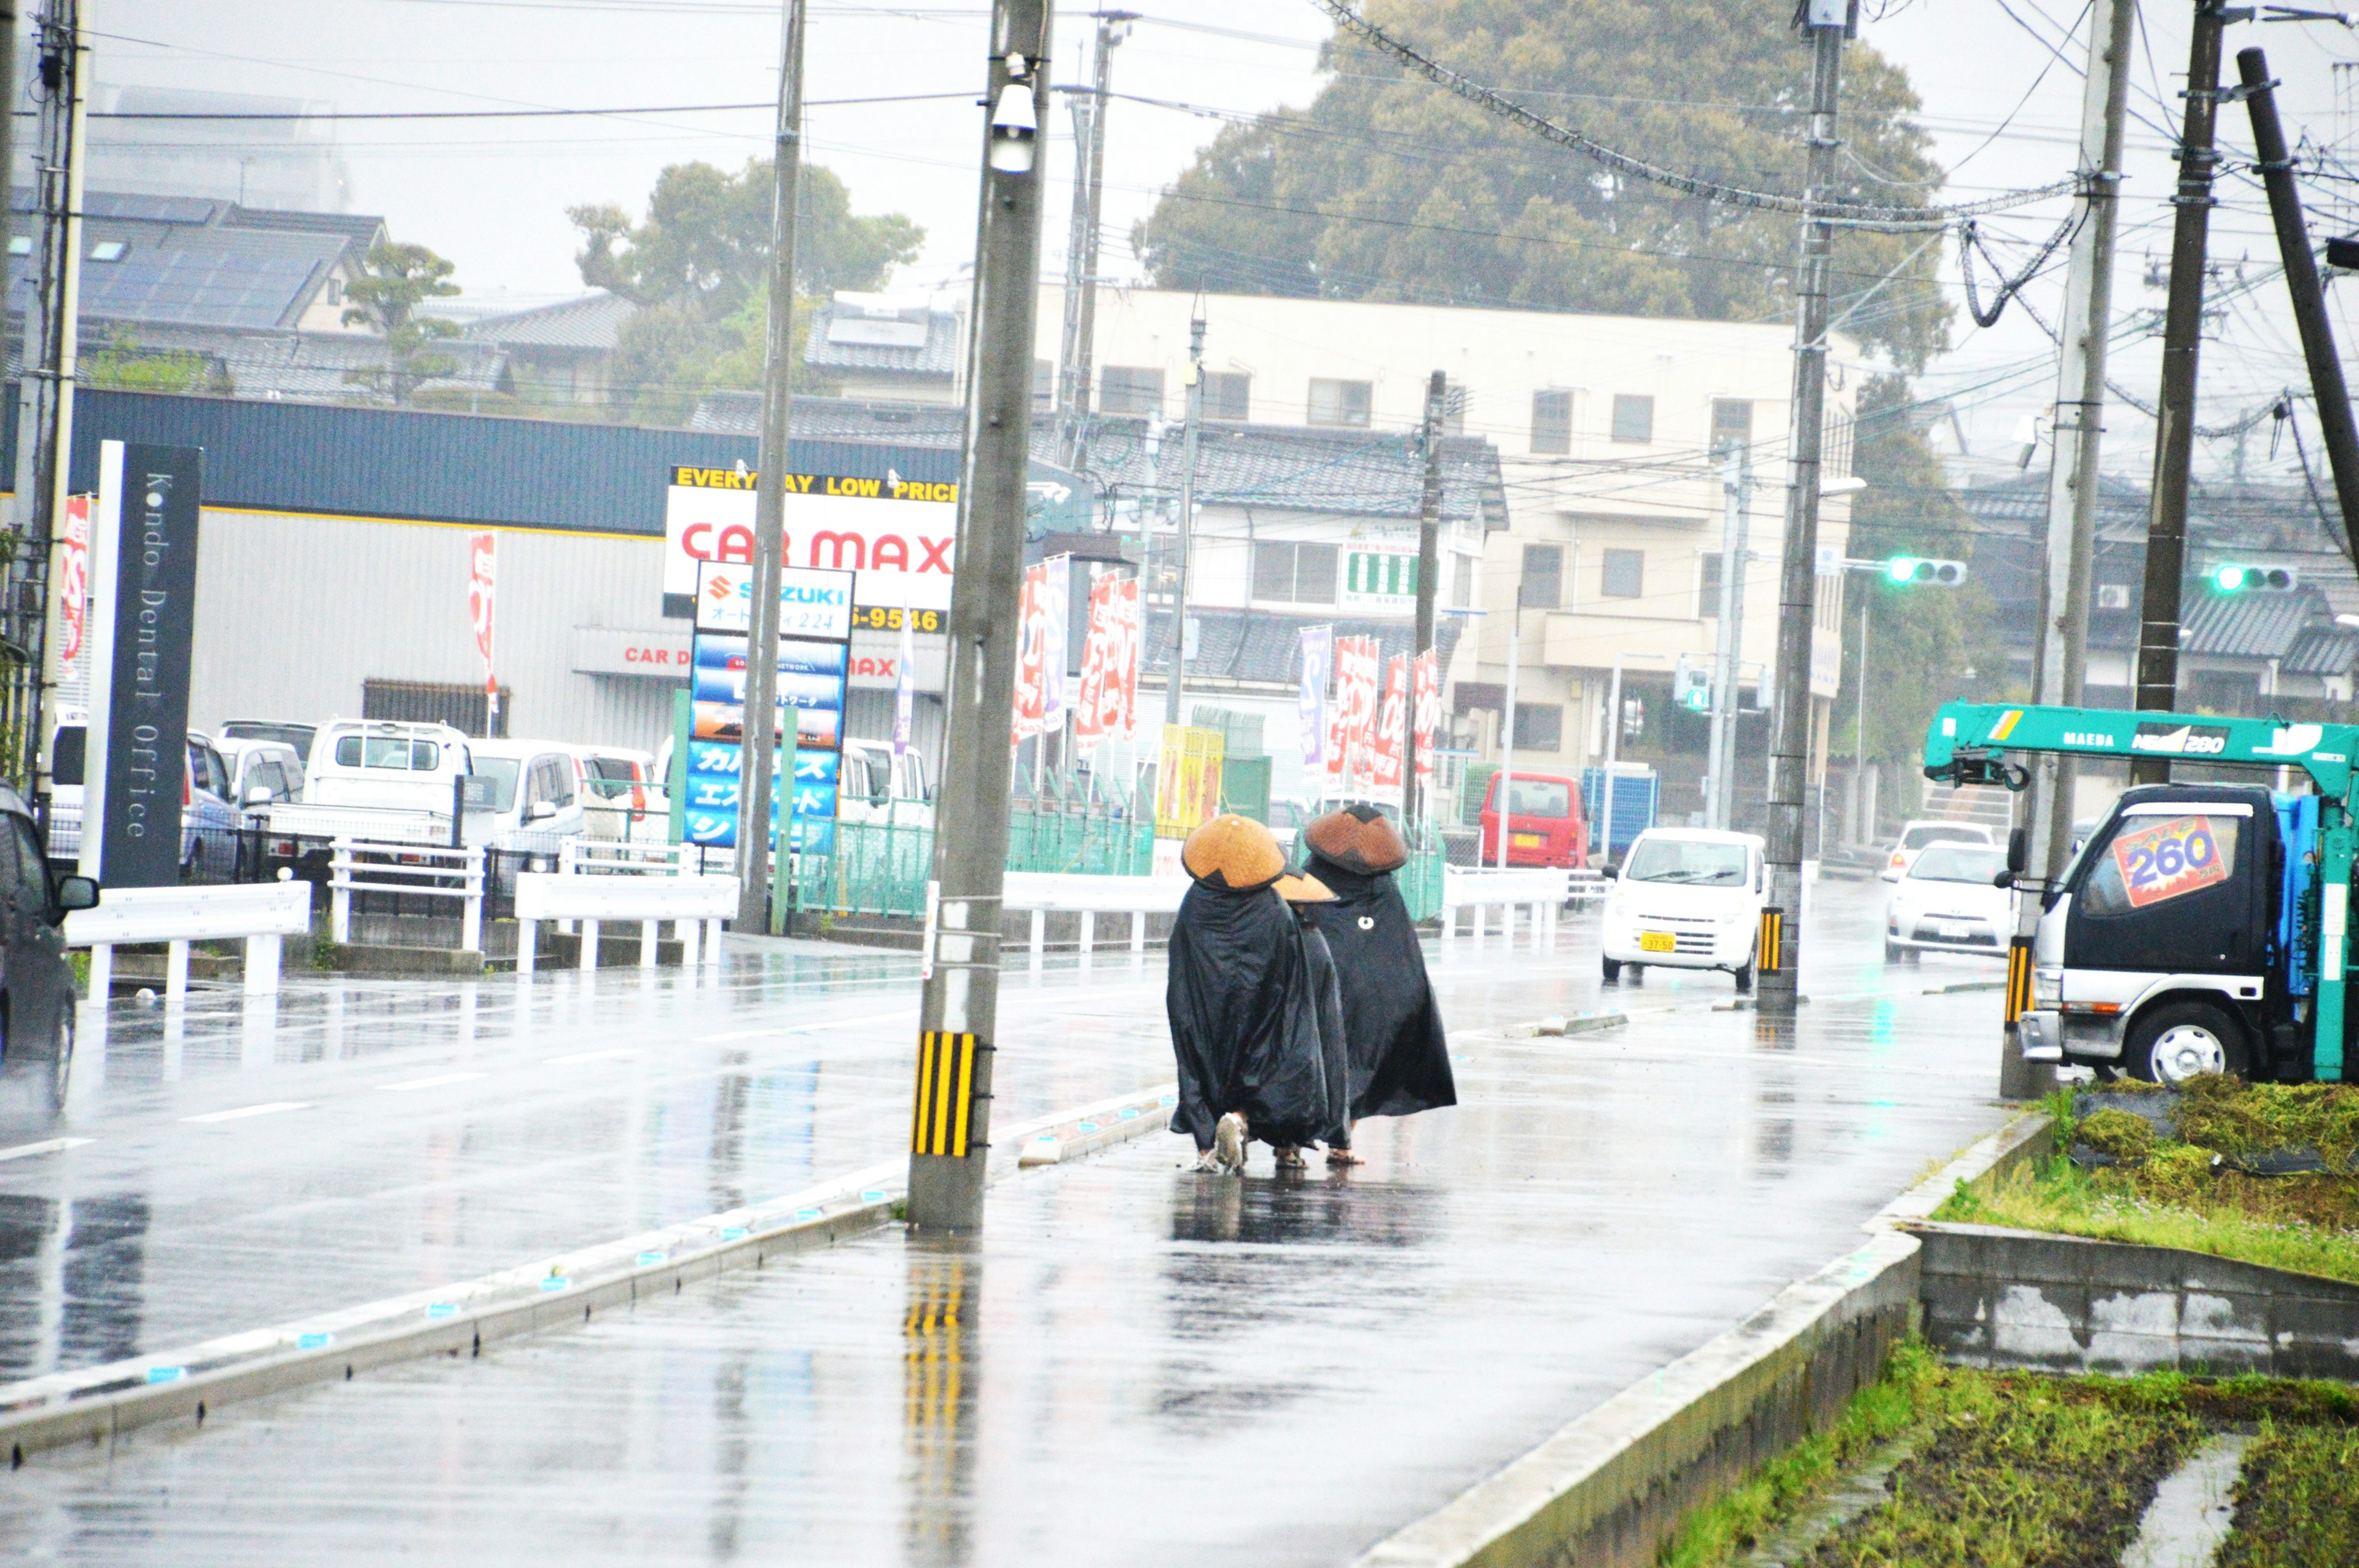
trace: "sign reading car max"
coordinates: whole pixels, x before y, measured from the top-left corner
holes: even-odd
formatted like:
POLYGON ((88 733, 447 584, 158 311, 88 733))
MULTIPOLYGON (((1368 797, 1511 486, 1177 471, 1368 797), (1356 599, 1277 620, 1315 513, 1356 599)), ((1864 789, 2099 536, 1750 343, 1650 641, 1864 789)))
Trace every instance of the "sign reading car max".
MULTIPOLYGON (((857 608, 948 611, 952 581, 958 487, 954 482, 902 481, 831 475, 786 474, 784 566, 851 571, 854 577, 853 600, 857 608)), ((669 470, 663 589, 666 616, 691 617, 700 563, 751 565, 756 515, 755 474, 729 470, 675 467, 669 470)))

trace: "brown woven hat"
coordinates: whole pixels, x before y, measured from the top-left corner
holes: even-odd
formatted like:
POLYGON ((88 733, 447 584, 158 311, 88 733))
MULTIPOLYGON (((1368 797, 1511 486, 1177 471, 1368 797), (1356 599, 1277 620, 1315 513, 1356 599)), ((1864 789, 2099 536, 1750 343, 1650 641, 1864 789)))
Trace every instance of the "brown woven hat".
POLYGON ((1209 884, 1244 891, 1269 885, 1285 871, 1285 857, 1266 826, 1231 813, 1212 817, 1190 833, 1183 844, 1181 860, 1190 876, 1209 884))
POLYGON ((1307 873, 1282 876, 1275 885, 1277 892, 1288 903, 1335 902, 1337 895, 1322 882, 1307 873))
POLYGON ((1396 827, 1375 806, 1358 802, 1313 819, 1303 833, 1311 849, 1327 860, 1355 872, 1371 875, 1390 872, 1407 862, 1409 849, 1396 827))

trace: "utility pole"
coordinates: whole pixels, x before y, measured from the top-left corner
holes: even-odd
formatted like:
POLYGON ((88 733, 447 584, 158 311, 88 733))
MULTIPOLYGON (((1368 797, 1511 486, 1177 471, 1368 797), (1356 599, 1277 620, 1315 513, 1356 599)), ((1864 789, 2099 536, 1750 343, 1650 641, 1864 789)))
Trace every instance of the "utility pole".
POLYGON ((11 590, 1 627, 20 665, 9 696, 10 718, 18 721, 18 752, 7 759, 10 773, 20 769, 32 778, 35 809, 46 830, 50 768, 49 697, 62 676, 47 635, 55 552, 70 489, 73 396, 78 371, 78 316, 86 103, 91 76, 88 45, 81 29, 78 0, 51 0, 38 16, 35 87, 39 102, 33 182, 40 221, 33 306, 26 314, 20 384, 15 520, 17 547, 8 571, 11 590))
POLYGON ((1844 0, 1806 0, 1801 20, 1812 45, 1811 110, 1805 195, 1812 215, 1804 220, 1796 289, 1798 307, 1788 492, 1783 543, 1768 800, 1768 905, 1787 913, 1778 965, 1759 973, 1757 1008, 1766 1016, 1791 1020, 1796 1009, 1803 931, 1799 920, 1806 790, 1811 730, 1810 670, 1817 590, 1816 549, 1820 498, 1832 225, 1821 216, 1834 180, 1842 60, 1849 14, 1844 0))
POLYGON ((1194 514, 1194 486, 1199 431, 1201 413, 1202 349, 1206 325, 1200 296, 1191 319, 1190 358, 1184 406, 1181 473, 1175 541, 1176 562, 1170 669, 1167 689, 1166 723, 1181 725, 1185 671, 1188 582, 1192 553, 1191 540, 1194 514))
POLYGON ((1011 611, 1020 598, 1041 221, 1038 131, 1047 89, 1051 14, 1048 0, 994 0, 985 96, 989 112, 980 196, 958 546, 950 621, 945 748, 928 912, 907 1217, 920 1228, 973 1229, 982 1222, 987 1163, 1004 885, 1008 836, 1013 685, 1021 630, 1011 611))
POLYGON ((1749 459, 1742 443, 1730 442, 1724 449, 1723 475, 1724 511, 1719 609, 1717 624, 1719 647, 1714 676, 1714 703, 1710 744, 1711 797, 1707 804, 1707 825, 1725 831, 1733 817, 1733 794, 1741 657, 1745 574, 1749 554, 1747 544, 1751 480, 1749 459))
POLYGON ((1068 468, 1078 471, 1087 463, 1087 424, 1092 405, 1093 348, 1100 232, 1103 220, 1103 172, 1112 50, 1127 37, 1136 14, 1112 9, 1094 13, 1099 24, 1095 40, 1092 87, 1071 91, 1076 145, 1076 177, 1069 225, 1058 402, 1061 421, 1061 459, 1068 468))
MULTIPOLYGON (((2077 707, 2083 697, 2112 289, 2135 0, 2093 0, 2077 169, 2081 219, 2071 244, 2055 405, 2039 638, 2034 656, 2034 701, 2077 707)), ((2075 773, 2071 760, 2051 755, 2032 759, 2032 785, 2026 804, 2030 877, 2042 889, 2060 874, 2071 856, 2075 773)), ((2011 987, 2004 1014, 2000 1091, 2002 1098, 2027 1098, 2052 1087, 2052 1075, 2034 1072, 2021 1058, 2017 1021, 2027 987, 2011 987)), ((2017 898, 2009 973, 2028 974, 2030 946, 2043 903, 2027 893, 2017 898)), ((2172 658, 2175 663, 2179 568, 2175 547, 2169 570, 2172 658)), ((2190 125, 2201 103, 2208 157, 2211 100, 2190 93, 2190 125)), ((2200 307, 2202 208, 2195 208, 2197 302, 2200 307)), ((2178 514, 2183 527, 2187 447, 2181 443, 2178 514)), ((2193 338, 2188 339, 2188 415, 2192 416, 2193 338)), ((2149 546, 2147 606, 2155 605, 2154 551, 2149 546)), ((2216 79, 2218 28, 2213 25, 2211 58, 2216 79)), ((2191 209, 2181 206, 2178 220, 2183 236, 2191 209)), ((2180 297, 2173 276, 2173 310, 2180 297)))
MULTIPOLYGON (((2139 710, 2169 711, 2175 707, 2187 513, 2213 174, 2218 159, 2214 142, 2223 28, 2228 21, 2250 18, 2250 9, 2231 10, 2218 0, 2199 0, 2195 6, 2180 144, 2156 447, 2141 608, 2141 626, 2134 705, 2139 710)), ((2170 774, 2167 758, 2139 756, 2130 762, 2131 784, 2168 783, 2170 774)))
MULTIPOLYGON (((788 460, 800 106, 805 9, 803 0, 784 0, 781 78, 774 146, 774 191, 766 343, 756 487, 756 512, 739 790, 736 860, 742 892, 736 930, 756 933, 769 930, 772 806, 785 481, 788 460)), ((777 846, 783 864, 791 846, 792 780, 788 780, 788 804, 777 823, 777 846)))
POLYGON ((1499 776, 1496 810, 1497 832, 1497 865, 1501 871, 1508 870, 1508 853, 1511 833, 1513 766, 1516 731, 1515 721, 1520 641, 1520 613, 1525 588, 1519 572, 1514 587, 1515 600, 1511 609, 1501 732, 1502 768, 1499 776))
POLYGON ((1417 693, 1419 660, 1432 649, 1439 573, 1439 536, 1442 502, 1441 438, 1448 389, 1445 373, 1438 368, 1430 376, 1420 432, 1424 459, 1415 613, 1403 751, 1403 821, 1412 830, 1422 818, 1418 786, 1417 693))
MULTIPOLYGON (((2264 50, 2255 48, 2239 51, 2237 63, 2299 332, 2310 374, 2342 517, 2346 549, 2359 549, 2359 440, 2343 373, 2337 354, 2295 177, 2277 109, 2264 50)), ((2339 88, 2345 67, 2335 66, 2339 88)))

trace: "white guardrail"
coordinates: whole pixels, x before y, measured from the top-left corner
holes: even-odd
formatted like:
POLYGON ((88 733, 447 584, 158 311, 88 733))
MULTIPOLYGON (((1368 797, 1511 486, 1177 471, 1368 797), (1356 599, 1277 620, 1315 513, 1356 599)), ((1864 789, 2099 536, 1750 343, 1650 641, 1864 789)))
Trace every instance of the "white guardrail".
POLYGON ((586 971, 596 968, 602 922, 637 921, 641 926, 640 967, 655 967, 660 923, 671 920, 681 943, 683 966, 693 969, 699 962, 699 926, 703 927, 702 961, 708 968, 720 967, 722 921, 736 914, 740 893, 738 878, 722 875, 592 875, 576 871, 517 874, 514 906, 518 925, 517 971, 520 976, 536 972, 538 924, 546 920, 580 922, 581 968, 586 971))
POLYGON ((1131 915, 1129 950, 1135 955, 1144 954, 1147 914, 1175 913, 1191 882, 1187 877, 1120 876, 1039 872, 1008 872, 1005 879, 1002 909, 1030 911, 1029 946, 1032 967, 1039 967, 1044 954, 1046 916, 1049 912, 1080 913, 1079 949, 1085 957, 1094 946, 1095 917, 1102 913, 1131 915))
POLYGON ((67 945, 92 949, 89 998, 103 1006, 111 982, 113 947, 121 944, 168 943, 167 998, 180 999, 187 990, 190 945, 194 940, 245 940, 245 992, 273 995, 278 990, 282 937, 309 932, 311 911, 311 883, 290 880, 271 883, 106 889, 98 907, 69 913, 64 928, 67 945))
POLYGON ((1445 866, 1440 933, 1445 945, 1455 939, 1458 910, 1471 910, 1471 935, 1478 940, 1484 935, 1485 909, 1498 907, 1502 932, 1512 944, 1517 907, 1528 906, 1530 929, 1536 943, 1551 943, 1556 935, 1558 913, 1571 895, 1571 872, 1561 869, 1481 869, 1445 866))
POLYGON ((332 939, 340 945, 350 943, 351 895, 353 892, 372 892, 462 902, 462 949, 480 951, 485 859, 481 846, 455 849, 341 838, 334 840, 331 880, 332 939))

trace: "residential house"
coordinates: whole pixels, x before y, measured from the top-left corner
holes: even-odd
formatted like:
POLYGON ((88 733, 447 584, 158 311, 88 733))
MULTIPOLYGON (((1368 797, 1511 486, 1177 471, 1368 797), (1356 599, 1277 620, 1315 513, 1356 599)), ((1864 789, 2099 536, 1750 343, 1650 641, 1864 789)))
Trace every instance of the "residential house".
POLYGON ((804 353, 804 366, 815 381, 831 386, 847 400, 951 404, 959 401, 963 342, 961 314, 877 296, 841 292, 813 310, 804 353))

